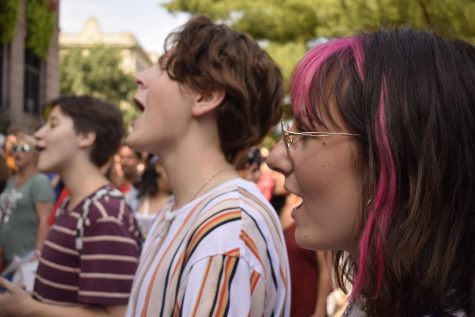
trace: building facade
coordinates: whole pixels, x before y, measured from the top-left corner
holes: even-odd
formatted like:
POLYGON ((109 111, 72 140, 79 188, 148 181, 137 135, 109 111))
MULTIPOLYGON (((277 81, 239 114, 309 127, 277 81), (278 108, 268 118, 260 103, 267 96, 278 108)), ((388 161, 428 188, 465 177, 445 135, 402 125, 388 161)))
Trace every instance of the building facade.
POLYGON ((50 44, 46 56, 40 57, 25 45, 28 31, 27 7, 32 0, 19 0, 19 5, 13 39, 8 43, 0 44, 0 133, 7 133, 13 130, 22 130, 28 132, 32 132, 37 129, 41 122, 41 116, 42 106, 48 101, 58 96, 60 91, 59 78, 59 54, 58 34, 59 0, 37 1, 47 5, 49 10, 54 14, 55 26, 50 39, 50 44))
POLYGON ((136 38, 132 33, 126 32, 106 33, 101 31, 100 26, 96 18, 90 16, 84 23, 83 31, 76 33, 69 33, 61 32, 59 39, 61 53, 73 48, 82 48, 86 51, 97 45, 101 45, 118 48, 121 52, 122 60, 121 66, 123 71, 132 74, 134 74, 153 65, 155 57, 151 54, 146 53, 136 38))

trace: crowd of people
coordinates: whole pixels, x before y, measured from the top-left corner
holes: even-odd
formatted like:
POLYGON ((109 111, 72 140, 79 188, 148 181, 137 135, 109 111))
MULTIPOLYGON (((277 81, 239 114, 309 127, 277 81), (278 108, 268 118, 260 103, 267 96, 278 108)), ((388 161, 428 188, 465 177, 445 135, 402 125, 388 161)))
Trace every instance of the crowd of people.
POLYGON ((282 316, 472 316, 475 312, 475 65, 475 46, 462 41, 442 38, 427 31, 407 29, 383 30, 335 39, 310 49, 295 68, 290 89, 293 118, 283 120, 284 86, 279 68, 253 38, 198 15, 168 37, 166 49, 156 65, 136 75, 137 90, 133 101, 142 112, 126 137, 121 113, 116 106, 90 96, 63 96, 45 105, 46 123, 33 134, 16 133, 5 136, 0 167, 2 192, 0 198, 0 284, 0 316, 282 316), (259 145, 273 127, 281 131, 282 137, 269 152, 259 145), (31 288, 17 278, 22 265, 35 263, 31 288))

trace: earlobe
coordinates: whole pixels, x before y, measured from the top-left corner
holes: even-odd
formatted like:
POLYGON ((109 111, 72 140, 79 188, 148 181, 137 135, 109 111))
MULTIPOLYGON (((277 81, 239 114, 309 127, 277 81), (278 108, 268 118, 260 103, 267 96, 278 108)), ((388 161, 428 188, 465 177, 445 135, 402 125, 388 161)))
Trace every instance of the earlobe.
POLYGON ((214 111, 222 102, 225 98, 225 94, 224 90, 217 90, 205 94, 201 94, 197 95, 195 103, 192 109, 193 116, 201 116, 214 111))
POLYGON ((93 132, 88 132, 86 133, 80 133, 78 136, 78 143, 79 147, 88 147, 93 145, 95 141, 96 137, 96 134, 93 132))

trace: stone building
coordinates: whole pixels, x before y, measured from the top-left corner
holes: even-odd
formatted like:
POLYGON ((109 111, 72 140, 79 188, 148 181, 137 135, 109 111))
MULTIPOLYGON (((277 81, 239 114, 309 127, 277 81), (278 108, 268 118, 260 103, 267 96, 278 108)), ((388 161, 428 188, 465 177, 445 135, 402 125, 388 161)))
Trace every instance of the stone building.
POLYGON ((61 52, 65 51, 72 48, 83 48, 85 51, 98 44, 117 48, 121 50, 122 60, 121 66, 123 71, 133 74, 151 66, 157 57, 152 54, 146 53, 134 35, 128 32, 106 33, 102 32, 97 19, 93 17, 89 17, 84 24, 83 30, 78 33, 69 33, 61 32, 59 39, 61 52))
POLYGON ((6 44, 0 44, 0 133, 6 133, 10 129, 16 130, 21 129, 32 133, 41 123, 41 109, 45 102, 58 96, 60 90, 59 81, 59 62, 58 55, 59 51, 58 38, 58 33, 59 0, 42 1, 48 5, 48 9, 54 14, 55 26, 50 41, 49 50, 44 58, 38 57, 33 51, 25 46, 28 28, 26 9, 28 0, 19 0, 18 14, 14 28, 14 38, 6 44))

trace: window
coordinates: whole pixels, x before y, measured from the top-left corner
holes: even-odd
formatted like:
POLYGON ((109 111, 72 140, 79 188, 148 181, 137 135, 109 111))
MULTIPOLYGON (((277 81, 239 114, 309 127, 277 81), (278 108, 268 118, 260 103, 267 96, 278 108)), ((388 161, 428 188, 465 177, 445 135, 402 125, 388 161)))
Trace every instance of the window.
POLYGON ((23 108, 24 112, 34 114, 39 114, 40 80, 40 69, 41 61, 31 50, 27 49, 25 51, 25 65, 24 88, 24 104, 23 108))

